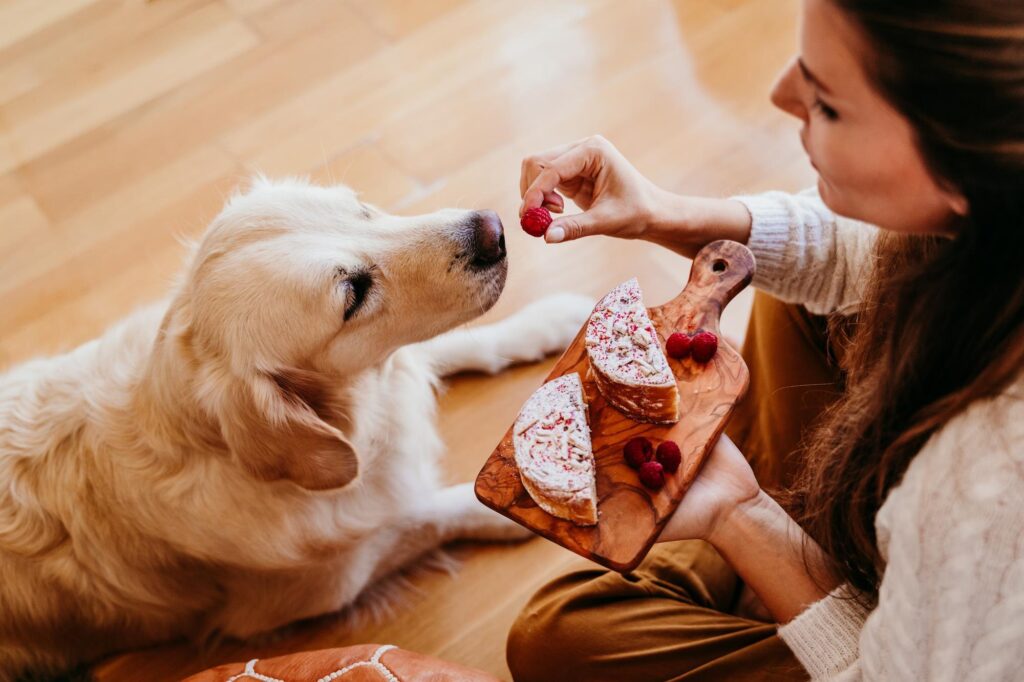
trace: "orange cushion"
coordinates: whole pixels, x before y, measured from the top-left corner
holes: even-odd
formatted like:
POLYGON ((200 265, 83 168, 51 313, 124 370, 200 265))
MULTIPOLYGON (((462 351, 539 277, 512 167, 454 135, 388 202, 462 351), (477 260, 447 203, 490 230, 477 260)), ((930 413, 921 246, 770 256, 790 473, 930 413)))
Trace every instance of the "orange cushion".
POLYGON ((188 678, 184 682, 250 682, 254 680, 265 682, 497 682, 497 678, 486 673, 388 645, 365 644, 348 647, 297 653, 264 660, 258 659, 244 663, 225 664, 207 670, 188 678))

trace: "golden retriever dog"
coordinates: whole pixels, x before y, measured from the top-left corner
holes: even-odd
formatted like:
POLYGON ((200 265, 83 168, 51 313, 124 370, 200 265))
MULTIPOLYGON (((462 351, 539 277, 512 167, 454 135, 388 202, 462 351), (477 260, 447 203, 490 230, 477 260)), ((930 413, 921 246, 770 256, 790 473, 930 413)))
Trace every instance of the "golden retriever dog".
POLYGON ((0 375, 0 680, 28 671, 57 671, 111 652, 180 637, 201 639, 214 634, 242 638, 349 605, 369 585, 451 539, 521 539, 527 532, 478 503, 469 484, 442 486, 438 463, 444 449, 435 425, 435 391, 440 376, 464 370, 495 372, 514 362, 535 360, 566 347, 591 309, 590 301, 570 293, 543 299, 495 325, 456 329, 491 308, 503 289, 508 268, 501 222, 494 213, 447 209, 419 217, 394 217, 361 202, 351 189, 257 178, 246 192, 232 197, 199 242, 169 302, 137 312, 104 335, 61 356, 27 362, 0 375))

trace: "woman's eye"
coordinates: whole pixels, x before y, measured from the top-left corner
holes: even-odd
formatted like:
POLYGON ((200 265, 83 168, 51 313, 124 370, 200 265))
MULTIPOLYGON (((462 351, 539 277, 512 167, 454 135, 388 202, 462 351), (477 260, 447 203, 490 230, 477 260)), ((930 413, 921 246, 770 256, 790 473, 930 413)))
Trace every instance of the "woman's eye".
POLYGON ((838 114, 833 108, 826 104, 819 98, 815 97, 812 107, 824 116, 828 121, 834 121, 838 119, 838 114))

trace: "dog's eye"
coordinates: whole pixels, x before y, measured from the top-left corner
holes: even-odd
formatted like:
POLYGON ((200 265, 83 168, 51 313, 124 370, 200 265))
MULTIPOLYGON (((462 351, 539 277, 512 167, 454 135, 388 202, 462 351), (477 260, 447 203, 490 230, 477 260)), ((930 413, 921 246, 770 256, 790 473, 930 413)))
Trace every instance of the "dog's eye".
POLYGON ((372 286, 373 282, 372 276, 367 273, 357 273, 348 277, 346 281, 348 289, 344 318, 346 321, 356 314, 365 301, 367 295, 372 286))

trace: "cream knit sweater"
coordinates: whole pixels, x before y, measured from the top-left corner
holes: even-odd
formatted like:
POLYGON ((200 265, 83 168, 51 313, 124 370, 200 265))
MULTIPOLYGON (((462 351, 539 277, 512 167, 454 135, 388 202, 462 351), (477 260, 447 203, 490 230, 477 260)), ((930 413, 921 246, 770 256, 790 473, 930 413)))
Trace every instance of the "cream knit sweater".
MULTIPOLYGON (((994 399, 976 403, 934 435, 913 460, 900 484, 891 491, 875 520, 880 553, 886 563, 876 607, 868 612, 842 597, 844 587, 816 603, 777 631, 815 680, 937 680, 962 681, 1024 680, 1024 381, 1018 380, 1010 390, 994 399)), ((737 198, 747 206, 754 220, 749 245, 757 260, 755 285, 786 301, 801 303, 815 313, 855 310, 866 278, 877 228, 833 215, 812 190, 796 195, 775 192, 737 198)))

